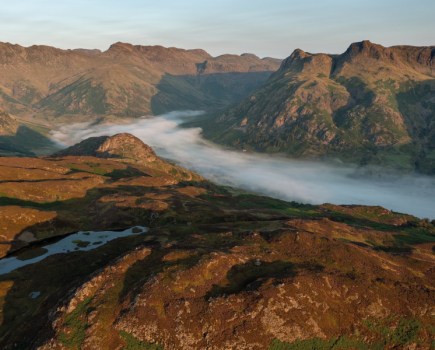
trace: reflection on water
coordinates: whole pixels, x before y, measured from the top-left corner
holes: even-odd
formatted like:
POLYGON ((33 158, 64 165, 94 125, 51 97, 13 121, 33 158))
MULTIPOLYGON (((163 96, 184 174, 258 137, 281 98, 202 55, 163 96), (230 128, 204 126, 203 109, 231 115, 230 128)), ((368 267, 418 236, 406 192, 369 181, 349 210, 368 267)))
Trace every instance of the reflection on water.
MULTIPOLYGON (((122 231, 81 231, 67 236, 54 243, 41 247, 28 250, 17 256, 6 258, 0 260, 0 275, 8 273, 24 266, 39 262, 52 255, 57 254, 64 254, 79 251, 89 251, 97 248, 115 239, 144 233, 148 231, 147 227, 136 226, 122 231)), ((33 297, 36 298, 39 294, 33 297)))

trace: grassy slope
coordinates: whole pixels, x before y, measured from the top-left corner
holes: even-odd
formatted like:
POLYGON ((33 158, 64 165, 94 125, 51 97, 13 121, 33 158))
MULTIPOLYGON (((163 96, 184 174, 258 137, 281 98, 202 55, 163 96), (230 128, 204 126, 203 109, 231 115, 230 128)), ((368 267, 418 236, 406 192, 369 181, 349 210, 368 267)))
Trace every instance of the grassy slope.
MULTIPOLYGON (((352 270, 333 251, 350 248, 358 256, 358 249, 401 266, 403 290, 429 282, 419 259, 429 259, 424 264, 432 264, 430 248, 433 244, 435 229, 430 223, 405 215, 393 213, 377 207, 312 206, 286 202, 213 185, 165 163, 158 163, 141 166, 101 159, 68 157, 62 160, 47 160, 38 165, 27 162, 28 181, 40 179, 46 198, 30 199, 28 192, 3 193, 0 205, 32 208, 42 211, 54 211, 58 214, 54 220, 26 228, 39 239, 77 230, 120 228, 140 224, 152 227, 150 235, 122 238, 90 253, 79 252, 52 258, 0 277, 3 324, 0 331, 2 346, 16 342, 26 349, 33 338, 30 334, 38 333, 41 339, 52 338, 70 349, 75 349, 88 340, 89 332, 103 332, 112 336, 98 337, 100 349, 122 344, 125 348, 158 349, 165 338, 158 338, 151 342, 114 325, 122 306, 141 291, 141 287, 153 275, 167 287, 152 294, 156 310, 161 310, 158 304, 159 296, 164 300, 167 289, 173 290, 171 297, 187 298, 190 288, 200 288, 212 275, 204 269, 202 262, 222 254, 229 254, 228 262, 235 247, 249 259, 256 257, 264 262, 259 269, 248 263, 222 267, 221 274, 228 270, 227 277, 204 289, 204 300, 223 300, 232 295, 243 299, 269 280, 292 284, 285 279, 300 276, 343 276, 345 283, 365 283, 365 274, 370 273, 371 278, 384 278, 385 274, 375 270, 365 271, 368 263, 376 265, 376 261, 365 258, 364 269, 356 264, 352 270), (62 315, 56 329, 50 329, 47 312, 60 300, 65 300, 65 293, 88 280, 90 275, 105 266, 110 266, 120 255, 128 257, 142 247, 152 254, 138 260, 121 260, 115 274, 103 274, 105 283, 95 298, 85 299, 69 312, 62 315), (76 177, 85 184, 84 175, 102 178, 102 182, 74 193, 55 193, 57 188, 46 185, 56 171, 60 178, 76 177), (294 230, 300 233, 301 243, 309 242, 311 235, 319 236, 319 242, 330 242, 306 251, 299 251, 293 243, 294 230), (34 300, 27 296, 34 291, 40 291, 42 296, 34 300), (38 174, 38 168, 49 169, 49 173, 38 174), (314 249, 316 256, 308 254, 314 249)), ((372 340, 367 341, 348 330, 347 336, 337 340, 330 332, 331 340, 312 340, 288 345, 277 340, 271 343, 272 348, 282 349, 319 344, 324 348, 365 348, 357 344, 386 342, 390 344, 405 344, 414 341, 413 334, 418 334, 421 341, 427 342, 429 325, 428 320, 417 320, 419 327, 413 327, 412 315, 403 311, 385 324, 361 325, 360 331, 372 340)), ((9 159, 10 166, 21 164, 19 159, 9 159)), ((411 301, 418 306, 423 299, 411 301)), ((29 251, 23 250, 21 254, 25 258, 29 251)), ((165 312, 159 318, 165 319, 165 312)))

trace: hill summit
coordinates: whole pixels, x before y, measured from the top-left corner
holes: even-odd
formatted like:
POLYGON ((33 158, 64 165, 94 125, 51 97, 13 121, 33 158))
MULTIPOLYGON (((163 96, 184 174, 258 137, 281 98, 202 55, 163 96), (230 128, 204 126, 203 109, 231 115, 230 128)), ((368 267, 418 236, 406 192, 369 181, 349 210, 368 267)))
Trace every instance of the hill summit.
POLYGON ((92 156, 102 158, 121 158, 125 160, 131 160, 139 162, 151 162, 156 160, 157 158, 152 148, 145 144, 138 138, 128 133, 121 133, 111 136, 107 136, 91 137, 82 141, 81 142, 55 154, 57 156, 92 156))

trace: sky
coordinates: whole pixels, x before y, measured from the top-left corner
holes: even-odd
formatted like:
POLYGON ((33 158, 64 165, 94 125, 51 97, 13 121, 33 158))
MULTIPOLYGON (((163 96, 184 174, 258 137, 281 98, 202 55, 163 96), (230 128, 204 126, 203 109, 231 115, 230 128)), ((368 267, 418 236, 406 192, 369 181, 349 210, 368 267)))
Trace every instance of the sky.
POLYGON ((435 0, 229 0, 73 0, 0 0, 0 41, 15 43, 26 46, 42 44, 64 48, 97 48, 105 51, 112 43, 119 41, 142 45, 158 45, 179 47, 188 49, 201 48, 214 55, 229 53, 239 54, 249 52, 263 57, 268 56, 282 58, 289 56, 294 49, 299 48, 309 52, 341 53, 353 42, 367 39, 386 46, 401 44, 417 45, 435 45, 435 0))

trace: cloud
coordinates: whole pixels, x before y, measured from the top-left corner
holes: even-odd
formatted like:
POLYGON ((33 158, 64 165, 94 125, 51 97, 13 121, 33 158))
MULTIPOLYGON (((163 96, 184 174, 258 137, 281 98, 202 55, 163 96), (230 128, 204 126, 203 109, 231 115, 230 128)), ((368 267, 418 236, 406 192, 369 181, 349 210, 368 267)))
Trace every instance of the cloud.
POLYGON ((358 175, 355 167, 317 162, 294 160, 283 157, 234 151, 217 146, 203 139, 200 128, 182 128, 178 126, 189 118, 198 116, 201 112, 186 111, 182 112, 173 112, 153 118, 141 118, 126 124, 97 124, 83 123, 65 126, 52 133, 53 139, 64 145, 70 145, 92 136, 112 135, 123 131, 133 134, 155 149, 158 155, 199 173, 214 182, 237 187, 282 199, 317 204, 325 203, 346 204, 379 205, 389 209, 422 217, 435 218, 435 208, 432 201, 435 196, 435 180, 429 177, 408 175, 399 177, 378 180, 358 175))

